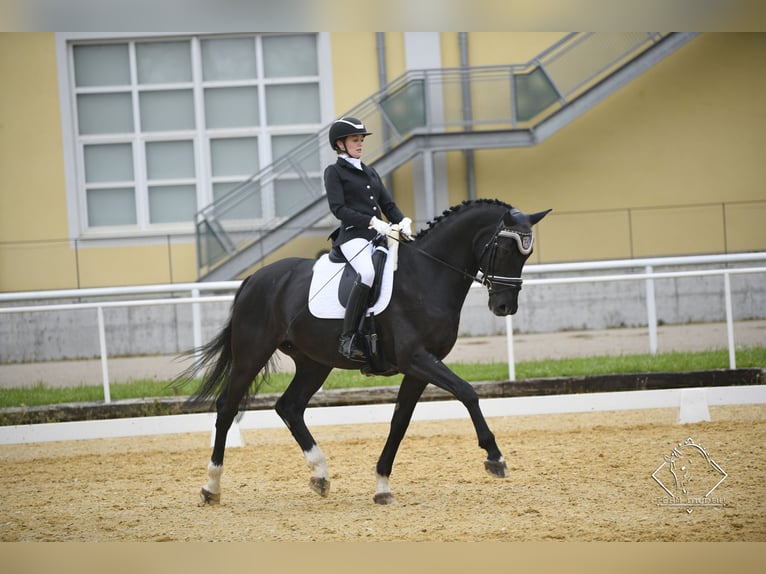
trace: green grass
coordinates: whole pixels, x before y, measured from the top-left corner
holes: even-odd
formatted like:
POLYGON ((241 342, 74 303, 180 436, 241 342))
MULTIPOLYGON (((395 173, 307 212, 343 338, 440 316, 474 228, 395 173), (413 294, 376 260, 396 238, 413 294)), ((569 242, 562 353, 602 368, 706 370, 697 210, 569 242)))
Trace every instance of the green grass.
MULTIPOLYGON (((634 355, 606 356, 525 362, 516 364, 516 378, 523 379, 568 376, 581 376, 639 372, 673 372, 729 368, 728 350, 693 353, 667 353, 655 355, 634 355)), ((101 386, 86 386, 54 388, 39 384, 33 387, 0 389, 0 408, 103 400, 103 390, 101 386)), ((135 381, 127 383, 114 383, 109 386, 112 400, 161 397, 190 394, 194 388, 194 382, 177 391, 167 381, 135 381)), ((398 385, 401 380, 401 375, 389 377, 365 377, 357 371, 346 371, 334 370, 324 385, 325 389, 359 388, 373 386, 398 385)), ((449 365, 454 372, 466 380, 474 382, 508 380, 507 364, 503 363, 454 363, 449 365)), ((750 347, 736 350, 737 368, 766 368, 766 347, 750 347)), ((292 375, 287 373, 272 375, 269 381, 260 388, 260 393, 275 393, 283 391, 289 383, 292 375)))

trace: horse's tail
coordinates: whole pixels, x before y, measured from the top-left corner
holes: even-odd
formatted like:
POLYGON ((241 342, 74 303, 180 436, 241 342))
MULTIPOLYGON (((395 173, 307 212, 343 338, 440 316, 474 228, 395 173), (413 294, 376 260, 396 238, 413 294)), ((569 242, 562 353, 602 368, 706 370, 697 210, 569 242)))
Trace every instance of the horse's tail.
POLYGON ((248 276, 242 283, 236 292, 228 322, 218 335, 206 344, 183 353, 183 356, 196 356, 192 364, 173 380, 172 386, 177 389, 197 377, 198 373, 204 372, 201 385, 189 398, 189 403, 196 406, 220 395, 225 392, 232 366, 232 355, 231 340, 233 309, 241 293, 249 278, 248 276))

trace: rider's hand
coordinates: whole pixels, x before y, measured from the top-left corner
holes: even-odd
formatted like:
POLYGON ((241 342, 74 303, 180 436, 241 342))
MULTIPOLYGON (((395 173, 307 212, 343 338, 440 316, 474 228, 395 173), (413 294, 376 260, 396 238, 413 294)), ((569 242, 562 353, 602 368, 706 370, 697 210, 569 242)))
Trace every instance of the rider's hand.
POLYGON ((399 223, 400 228, 400 232, 408 239, 412 239, 412 220, 408 217, 404 217, 399 223))
POLYGON ((370 221, 369 228, 374 229, 381 235, 388 236, 391 230, 391 225, 373 216, 370 221))

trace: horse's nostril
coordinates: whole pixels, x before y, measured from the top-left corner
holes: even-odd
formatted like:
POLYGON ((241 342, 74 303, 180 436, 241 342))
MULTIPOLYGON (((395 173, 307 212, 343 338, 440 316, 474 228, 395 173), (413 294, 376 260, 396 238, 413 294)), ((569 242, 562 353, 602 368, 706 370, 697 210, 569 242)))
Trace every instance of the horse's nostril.
POLYGON ((506 304, 502 303, 497 305, 496 305, 493 310, 494 313, 499 316, 503 316, 508 314, 508 307, 506 304))

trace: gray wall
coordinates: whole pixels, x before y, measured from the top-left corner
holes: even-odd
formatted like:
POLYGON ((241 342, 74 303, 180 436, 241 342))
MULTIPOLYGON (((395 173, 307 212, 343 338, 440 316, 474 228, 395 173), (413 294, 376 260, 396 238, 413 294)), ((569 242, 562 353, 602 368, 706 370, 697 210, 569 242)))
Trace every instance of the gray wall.
MULTIPOLYGON (((563 330, 585 330, 643 326, 647 324, 645 280, 561 285, 525 285, 520 295, 519 311, 513 318, 514 332, 551 332, 563 330)), ((96 309, 0 315, 0 363, 10 363, 99 357, 99 347, 96 309)), ((147 307, 104 308, 108 356, 177 354, 193 347, 191 305, 163 305, 147 307)), ((725 321, 723 276, 655 280, 657 319, 660 324, 676 324, 725 321)), ((731 276, 733 316, 735 320, 762 319, 766 317, 766 273, 731 276)), ((463 308, 460 327, 460 336, 478 336, 505 333, 505 319, 492 315, 487 306, 487 294, 484 288, 471 290, 463 308)), ((226 302, 201 304, 203 342, 218 334, 228 318, 230 304, 226 302)), ((553 276, 528 275, 527 279, 553 276)), ((670 270, 655 268, 657 272, 670 270)))
MULTIPOLYGON (((554 285, 524 285, 519 297, 519 311, 513 317, 513 332, 552 332, 564 330, 593 330, 626 327, 647 326, 646 280, 554 285)), ((656 312, 658 324, 681 324, 725 321, 724 279, 722 275, 654 280, 656 312)), ((766 316, 766 273, 731 275, 732 311, 734 320, 762 319, 766 316)), ((460 332, 464 336, 475 336, 505 333, 505 318, 493 316, 487 306, 487 294, 485 289, 472 289, 463 309, 460 332)), ((571 274, 534 275, 535 279, 570 276, 571 274)), ((656 273, 674 271, 669 268, 654 268, 656 273)), ((577 276, 596 275, 601 273, 579 272, 577 276)))

